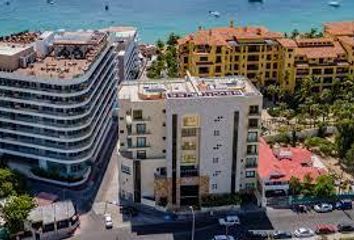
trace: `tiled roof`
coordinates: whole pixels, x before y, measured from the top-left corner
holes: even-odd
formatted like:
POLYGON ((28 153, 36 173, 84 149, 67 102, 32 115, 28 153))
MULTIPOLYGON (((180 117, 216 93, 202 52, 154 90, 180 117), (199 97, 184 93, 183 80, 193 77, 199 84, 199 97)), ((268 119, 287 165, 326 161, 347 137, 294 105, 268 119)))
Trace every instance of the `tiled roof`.
POLYGON ((335 58, 339 55, 345 54, 345 50, 342 47, 339 42, 333 42, 333 45, 325 46, 318 46, 300 47, 295 50, 296 55, 306 56, 308 59, 325 58, 335 58))
POLYGON ((352 46, 354 46, 354 37, 344 36, 340 36, 342 37, 338 37, 339 41, 345 44, 352 46))
POLYGON ((296 41, 292 39, 282 38, 281 39, 277 39, 277 40, 281 46, 285 47, 286 48, 297 48, 297 46, 296 41))
POLYGON ((190 41, 197 45, 201 44, 218 45, 228 45, 228 41, 235 40, 254 40, 269 39, 271 40, 281 38, 282 34, 274 32, 271 32, 267 29, 263 27, 245 27, 241 28, 225 27, 219 27, 221 28, 205 29, 199 30, 186 36, 178 41, 179 45, 184 44, 190 41))
POLYGON ((299 178, 301 180, 303 180, 304 176, 308 174, 314 179, 323 174, 327 173, 326 169, 322 169, 311 166, 303 166, 304 163, 312 163, 312 154, 309 150, 302 148, 294 148, 292 147, 286 150, 292 153, 291 159, 286 159, 284 158, 280 160, 275 156, 271 147, 267 144, 263 138, 261 138, 259 146, 259 156, 258 173, 260 178, 263 179, 272 180, 272 176, 278 175, 275 181, 289 181, 292 176, 299 178))
POLYGON ((354 36, 354 21, 345 21, 341 22, 332 22, 324 24, 325 32, 332 35, 339 36, 349 35, 350 36, 354 36))

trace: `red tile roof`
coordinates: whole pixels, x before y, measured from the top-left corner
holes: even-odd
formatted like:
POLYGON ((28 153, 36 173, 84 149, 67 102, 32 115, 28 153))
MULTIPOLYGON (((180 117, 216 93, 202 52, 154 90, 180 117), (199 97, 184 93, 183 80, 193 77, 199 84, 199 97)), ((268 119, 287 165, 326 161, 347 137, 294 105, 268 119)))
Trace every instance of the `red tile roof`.
POLYGON ((273 181, 289 181, 292 176, 299 178, 301 180, 303 180, 304 176, 308 174, 314 179, 323 174, 327 174, 327 170, 309 166, 303 166, 303 163, 312 163, 311 156, 312 158, 312 154, 309 150, 302 148, 287 148, 286 151, 291 151, 292 155, 291 159, 283 159, 279 160, 274 154, 271 148, 265 141, 262 137, 259 144, 259 153, 258 176, 262 179, 272 180, 272 176, 277 176, 273 181))
POLYGON ((271 40, 281 38, 282 34, 275 32, 271 32, 267 29, 263 27, 241 27, 237 28, 231 27, 218 27, 220 28, 205 29, 199 30, 184 37, 178 40, 179 45, 187 43, 191 41, 196 45, 208 44, 211 45, 228 45, 228 41, 237 39, 238 40, 256 40, 269 39, 271 40))
POLYGON ((344 44, 351 46, 354 46, 354 37, 344 36, 340 36, 342 37, 338 37, 339 41, 344 44))
POLYGON ((336 36, 342 36, 346 35, 350 36, 354 36, 354 21, 345 21, 341 22, 335 22, 325 23, 324 25, 325 33, 327 33, 336 36))

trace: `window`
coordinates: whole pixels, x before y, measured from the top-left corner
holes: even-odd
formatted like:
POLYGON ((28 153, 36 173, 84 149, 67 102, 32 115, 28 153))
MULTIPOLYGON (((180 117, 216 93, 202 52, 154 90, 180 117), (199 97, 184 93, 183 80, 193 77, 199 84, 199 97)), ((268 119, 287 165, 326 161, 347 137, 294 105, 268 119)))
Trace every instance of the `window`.
POLYGON ((249 119, 249 125, 248 123, 249 127, 250 128, 258 128, 258 119, 249 119))
POLYGON ((239 61, 239 56, 234 56, 234 61, 239 61))
POLYGON ((200 61, 203 62, 204 62, 208 61, 208 57, 200 57, 200 61))
POLYGON ((162 153, 166 153, 166 150, 164 149, 163 148, 162 153))
POLYGON ((209 67, 199 67, 199 73, 202 74, 209 74, 209 67))
POLYGON ((216 63, 221 63, 222 59, 221 56, 217 56, 216 59, 216 63))
POLYGON ((182 157, 181 163, 184 164, 195 164, 196 162, 196 155, 194 154, 184 154, 182 157))
POLYGON ((199 124, 199 120, 198 116, 185 116, 187 117, 183 117, 183 126, 185 127, 198 126, 199 124))
POLYGON ((126 145, 122 142, 121 144, 120 142, 120 146, 123 147, 126 145))
POLYGON ((182 137, 193 137, 197 135, 197 129, 195 128, 185 128, 183 129, 182 130, 182 137))
POLYGON ((238 71, 237 70, 239 69, 239 65, 237 64, 234 65, 234 70, 238 71))
POLYGON ((121 164, 121 172, 126 174, 131 175, 130 168, 131 167, 121 164))
POLYGON ((278 63, 273 63, 273 69, 276 69, 278 65, 276 64, 278 63))
POLYGON ((143 118, 142 110, 133 110, 133 119, 136 120, 142 120, 143 118))
POLYGON ((221 71, 221 66, 216 66, 215 71, 216 73, 220 73, 221 71))
POLYGON ((214 178, 215 177, 221 174, 221 171, 215 171, 213 174, 214 178))
POLYGON ((213 157, 213 163, 218 163, 219 162, 219 158, 217 157, 213 157))
POLYGON ((217 184, 212 184, 212 190, 217 190, 217 184))
POLYGON ((218 130, 214 130, 214 134, 213 132, 214 136, 219 136, 220 135, 220 131, 218 130))
POLYGON ((128 148, 132 147, 132 139, 130 138, 127 139, 127 144, 128 148))
POLYGON ((247 141, 250 142, 254 142, 258 141, 258 132, 248 132, 247 141))
POLYGON ((255 177, 255 171, 246 171, 246 178, 251 178, 255 177))
POLYGON ((313 69, 312 72, 312 74, 321 74, 322 70, 320 69, 313 69))
POLYGON ((251 158, 247 158, 246 161, 245 167, 248 168, 252 168, 257 167, 257 158, 255 157, 251 158))
POLYGON ((166 123, 164 121, 162 125, 164 128, 166 125, 166 123))
POLYGON ((137 134, 142 134, 146 133, 146 124, 136 124, 136 130, 137 134))
POLYGON ((254 189, 255 188, 255 184, 253 183, 246 183, 245 186, 246 189, 249 190, 254 189))
POLYGON ((185 141, 187 142, 183 142, 182 145, 182 150, 196 150, 196 143, 193 141, 185 141))
POLYGON ((184 57, 184 63, 187 64, 188 62, 188 57, 184 57))
POLYGON ((146 147, 147 146, 146 142, 146 138, 144 137, 137 137, 137 141, 136 144, 137 142, 137 147, 146 147))
POLYGON ((222 51, 222 49, 219 45, 216 49, 216 53, 221 53, 222 51))
POLYGON ((146 159, 146 151, 144 150, 138 150, 137 153, 137 159, 146 159))
POLYGON ((162 112, 165 113, 166 113, 166 109, 163 109, 162 112))
POLYGON ((120 133, 123 134, 124 132, 124 130, 120 130, 120 133))
POLYGON ((166 139, 165 135, 164 137, 162 137, 163 140, 167 140, 166 139))
POLYGON ((58 221, 57 224, 57 229, 59 229, 68 228, 69 226, 69 220, 61 220, 63 221, 58 221))
POLYGON ((257 145, 248 145, 247 148, 247 154, 249 154, 253 155, 257 154, 257 145))
POLYGON ((251 105, 249 108, 249 113, 250 115, 255 114, 259 114, 259 106, 257 105, 251 105))

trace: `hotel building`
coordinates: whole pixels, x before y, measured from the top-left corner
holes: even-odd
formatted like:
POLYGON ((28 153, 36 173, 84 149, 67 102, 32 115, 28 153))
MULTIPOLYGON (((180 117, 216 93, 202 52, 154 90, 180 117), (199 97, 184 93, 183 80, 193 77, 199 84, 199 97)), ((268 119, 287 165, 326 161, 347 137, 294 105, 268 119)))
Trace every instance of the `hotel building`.
POLYGON ((137 29, 133 27, 112 27, 105 30, 111 35, 112 39, 116 46, 117 55, 118 59, 118 64, 117 66, 120 71, 118 71, 118 85, 123 81, 128 80, 133 80, 137 78, 139 73, 141 64, 139 58, 138 35, 137 29))
POLYGON ((280 85, 285 90, 293 92, 296 86, 306 77, 314 77, 316 85, 314 91, 320 91, 325 88, 330 87, 335 79, 343 80, 354 72, 354 57, 353 53, 354 41, 353 22, 342 22, 325 24, 325 38, 305 39, 286 39, 282 34, 268 31, 265 27, 234 27, 232 21, 229 27, 208 29, 200 29, 196 32, 190 34, 179 40, 178 44, 179 74, 183 77, 188 70, 194 76, 205 77, 239 75, 247 76, 255 85, 260 87, 275 83, 280 85))
POLYGON ((54 172, 63 177, 81 180, 88 176, 91 164, 95 162, 106 138, 112 124, 112 116, 113 104, 116 98, 117 74, 117 63, 115 49, 111 42, 107 33, 96 31, 92 32, 45 32, 41 34, 26 32, 0 38, 0 153, 2 158, 12 160, 34 167, 39 167, 49 172, 54 172))
POLYGON ((168 80, 157 80, 149 82, 123 83, 118 95, 120 107, 119 118, 119 139, 120 145, 119 168, 120 196, 124 199, 136 202, 164 205, 172 209, 200 203, 202 196, 210 194, 233 193, 243 191, 253 191, 256 184, 256 171, 258 155, 258 139, 260 132, 260 113, 262 105, 262 96, 249 80, 244 77, 195 78, 187 75, 186 79, 168 80))

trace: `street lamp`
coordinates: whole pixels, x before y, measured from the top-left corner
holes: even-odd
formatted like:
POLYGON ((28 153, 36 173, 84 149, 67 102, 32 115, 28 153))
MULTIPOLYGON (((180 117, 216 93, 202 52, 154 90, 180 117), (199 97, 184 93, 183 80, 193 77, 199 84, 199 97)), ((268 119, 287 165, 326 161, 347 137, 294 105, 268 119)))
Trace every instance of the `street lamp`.
POLYGON ((191 240, 194 240, 195 226, 195 215, 194 211, 193 206, 188 207, 191 209, 193 219, 192 220, 192 233, 191 240))

